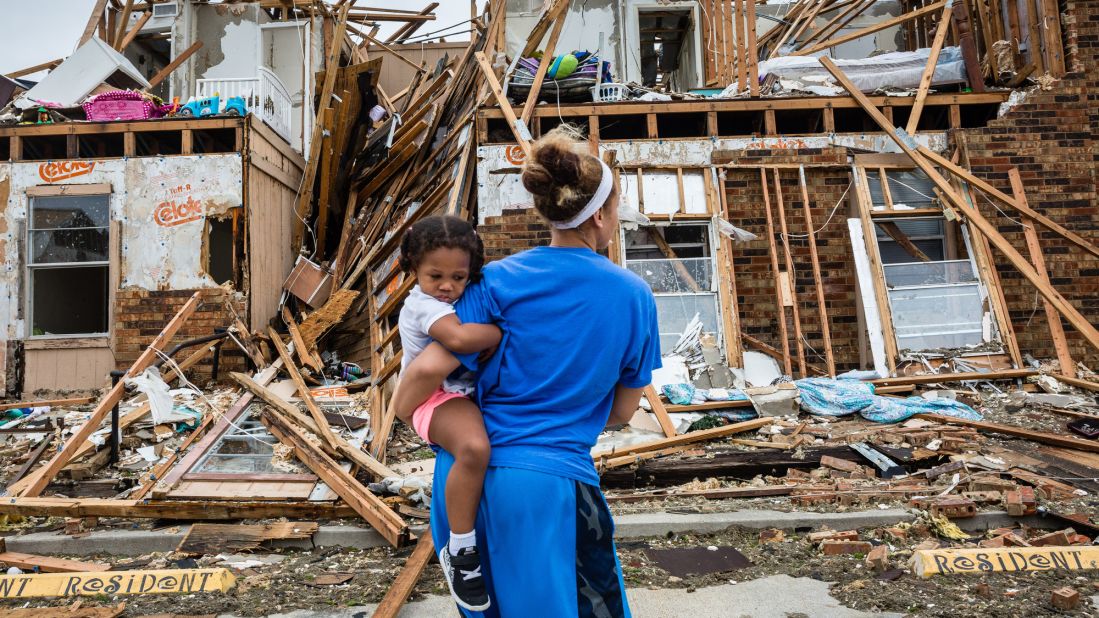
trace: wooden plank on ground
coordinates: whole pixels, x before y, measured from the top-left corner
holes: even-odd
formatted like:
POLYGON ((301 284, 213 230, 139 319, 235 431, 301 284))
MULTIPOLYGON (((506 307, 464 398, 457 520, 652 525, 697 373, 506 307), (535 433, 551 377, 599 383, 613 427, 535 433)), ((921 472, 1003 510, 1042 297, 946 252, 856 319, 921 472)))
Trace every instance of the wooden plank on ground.
POLYGON ((69 405, 76 406, 91 403, 95 401, 95 397, 77 397, 79 398, 59 399, 31 401, 8 403, 0 404, 0 411, 23 408, 69 406, 69 405))
POLYGON ((950 424, 971 427, 979 431, 1027 439, 1032 441, 1059 447, 1099 453, 1099 442, 1081 439, 1007 425, 970 420, 934 414, 917 414, 916 418, 950 424))
POLYGON ((16 567, 25 571, 32 571, 36 570, 49 573, 86 572, 98 572, 110 570, 111 564, 78 561, 18 552, 7 551, 5 540, 0 538, 0 563, 12 567, 16 567))
POLYGON ((284 517, 303 519, 334 519, 354 517, 356 513, 347 505, 316 502, 285 502, 227 501, 221 502, 178 500, 159 500, 33 497, 10 497, 0 501, 0 515, 11 515, 45 517, 113 517, 137 519, 151 519, 213 521, 244 519, 260 519, 284 517))
POLYGON ((253 525, 199 523, 193 524, 179 544, 176 551, 193 555, 211 555, 221 553, 244 553, 253 551, 261 547, 265 542, 275 540, 308 540, 319 530, 319 524, 311 522, 280 521, 253 525))
POLYGON ((644 396, 649 403, 653 413, 654 414, 666 437, 670 438, 677 435, 674 424, 668 414, 668 411, 661 399, 660 395, 652 384, 644 387, 644 396))
POLYGON ((418 540, 416 547, 373 614, 373 618, 395 618, 429 563, 435 554, 433 539, 429 531, 425 531, 418 540))
MULTIPOLYGON (((69 463, 75 453, 99 426, 109 412, 123 397, 125 390, 125 378, 113 386, 107 394, 98 404, 87 421, 71 436, 62 449, 47 463, 29 476, 30 482, 21 495, 26 496, 38 496, 62 468, 69 463)), ((201 301, 201 292, 196 292, 183 306, 125 373, 124 378, 135 376, 152 364, 157 354, 173 337, 198 307, 201 301)))
POLYGON ((671 438, 667 438, 648 443, 632 445, 619 449, 610 449, 593 454, 593 458, 597 460, 601 458, 641 453, 705 441, 718 439, 759 428, 772 423, 773 418, 759 418, 715 428, 702 430, 679 435, 671 438))

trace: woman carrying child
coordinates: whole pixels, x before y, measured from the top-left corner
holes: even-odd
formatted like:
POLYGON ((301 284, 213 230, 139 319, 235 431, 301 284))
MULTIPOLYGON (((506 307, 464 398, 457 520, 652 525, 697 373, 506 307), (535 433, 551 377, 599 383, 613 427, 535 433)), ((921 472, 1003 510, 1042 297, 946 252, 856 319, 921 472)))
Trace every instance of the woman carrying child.
MULTIPOLYGON (((525 187, 532 193, 535 207, 551 227, 551 245, 525 251, 484 266, 481 281, 467 287, 454 307, 463 326, 494 323, 504 332, 497 351, 485 361, 474 351, 453 350, 442 341, 431 342, 406 369, 392 403, 399 415, 409 414, 456 369, 477 370, 476 400, 491 449, 475 523, 484 583, 493 603, 482 615, 463 610, 466 616, 630 616, 613 540, 613 525, 589 451, 606 425, 627 422, 635 412, 644 387, 651 382, 651 370, 660 367, 656 307, 648 285, 600 254, 618 233, 618 192, 611 170, 568 133, 558 128, 536 142, 521 175, 525 187)), ((459 455, 444 447, 436 458, 431 527, 436 544, 446 544, 459 522, 451 521, 452 481, 460 470, 459 455)))

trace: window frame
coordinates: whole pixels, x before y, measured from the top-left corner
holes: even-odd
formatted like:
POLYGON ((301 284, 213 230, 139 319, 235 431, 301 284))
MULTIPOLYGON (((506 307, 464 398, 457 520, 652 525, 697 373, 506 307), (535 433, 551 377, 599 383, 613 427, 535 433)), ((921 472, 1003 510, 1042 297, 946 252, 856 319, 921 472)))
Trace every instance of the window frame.
POLYGON ((74 347, 103 347, 109 340, 112 328, 114 296, 116 287, 115 275, 117 270, 116 262, 119 228, 112 215, 113 199, 113 189, 110 183, 92 183, 88 184, 45 185, 29 187, 25 190, 26 200, 26 215, 22 237, 24 244, 22 252, 25 287, 24 312, 28 331, 24 337, 29 349, 48 348, 50 340, 64 340, 74 347), (107 255, 105 260, 84 262, 32 263, 31 252, 33 232, 39 231, 32 227, 35 200, 44 197, 88 197, 103 196, 107 202, 107 223, 106 228, 108 236, 107 255), (34 335, 34 276, 35 271, 80 268, 100 268, 106 267, 107 290, 105 300, 106 330, 102 332, 34 335))

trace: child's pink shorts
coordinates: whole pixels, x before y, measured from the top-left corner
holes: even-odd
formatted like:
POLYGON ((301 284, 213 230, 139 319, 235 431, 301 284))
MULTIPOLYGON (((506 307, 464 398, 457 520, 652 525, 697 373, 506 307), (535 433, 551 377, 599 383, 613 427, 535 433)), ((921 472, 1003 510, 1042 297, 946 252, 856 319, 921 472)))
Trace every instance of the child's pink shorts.
POLYGON ((467 398, 464 394, 447 392, 440 387, 422 404, 414 410, 412 418, 412 424, 415 431, 426 443, 432 444, 429 435, 429 429, 432 418, 437 408, 446 402, 458 398, 467 398))

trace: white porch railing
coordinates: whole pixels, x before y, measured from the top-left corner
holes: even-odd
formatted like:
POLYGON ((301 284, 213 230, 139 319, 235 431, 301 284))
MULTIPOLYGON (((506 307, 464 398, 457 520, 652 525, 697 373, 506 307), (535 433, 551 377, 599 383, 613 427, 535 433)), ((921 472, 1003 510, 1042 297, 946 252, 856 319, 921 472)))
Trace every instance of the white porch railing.
POLYGON ((228 78, 196 79, 197 97, 202 98, 218 95, 223 99, 239 96, 244 98, 248 111, 265 122, 280 135, 293 145, 291 137, 292 115, 292 105, 289 93, 279 78, 271 71, 264 67, 258 67, 258 76, 250 78, 228 78))

